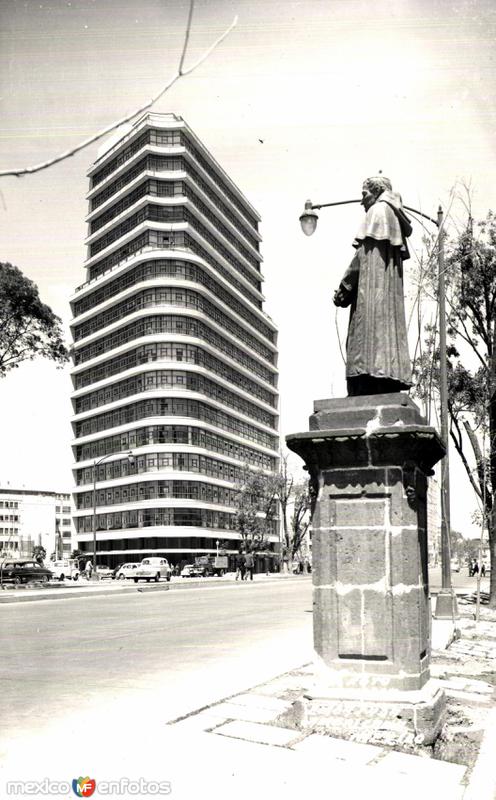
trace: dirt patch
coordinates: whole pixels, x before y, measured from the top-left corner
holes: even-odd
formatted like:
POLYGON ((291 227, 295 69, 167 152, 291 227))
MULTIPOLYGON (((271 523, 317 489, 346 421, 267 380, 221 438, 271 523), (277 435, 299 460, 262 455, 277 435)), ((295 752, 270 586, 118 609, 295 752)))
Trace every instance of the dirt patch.
POLYGON ((450 698, 447 705, 447 714, 445 724, 441 733, 433 746, 433 757, 444 761, 466 765, 471 771, 477 759, 487 718, 488 708, 483 709, 462 704, 450 698))

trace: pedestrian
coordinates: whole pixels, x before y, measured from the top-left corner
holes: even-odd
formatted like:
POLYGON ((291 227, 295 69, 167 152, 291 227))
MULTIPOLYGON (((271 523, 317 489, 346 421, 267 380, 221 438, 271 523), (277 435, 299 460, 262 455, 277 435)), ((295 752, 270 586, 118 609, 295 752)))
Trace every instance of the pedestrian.
POLYGON ((87 580, 90 580, 92 575, 93 567, 91 560, 88 559, 85 566, 85 572, 87 580))
POLYGON ((474 561, 473 570, 473 574, 474 576, 478 575, 479 571, 479 565, 477 561, 474 561))
POLYGON ((248 575, 250 578, 250 580, 253 580, 254 560, 252 553, 247 553, 245 557, 245 573, 244 580, 248 580, 248 575))
POLYGON ((236 558, 236 575, 235 580, 239 579, 244 580, 246 568, 245 561, 245 556, 244 551, 240 550, 236 558))
POLYGON ((481 569, 481 573, 480 573, 482 578, 484 578, 486 573, 486 567, 485 562, 482 562, 481 569))

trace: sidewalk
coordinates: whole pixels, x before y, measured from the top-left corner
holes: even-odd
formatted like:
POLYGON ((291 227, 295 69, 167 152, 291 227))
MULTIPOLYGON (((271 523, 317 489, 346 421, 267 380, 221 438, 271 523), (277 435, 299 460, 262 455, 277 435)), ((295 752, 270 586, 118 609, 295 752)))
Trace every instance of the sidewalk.
POLYGON ((202 787, 202 797, 268 797, 271 792, 283 793, 285 798, 300 798, 313 793, 317 796, 336 797, 341 792, 350 798, 406 799, 421 796, 428 799, 440 796, 455 800, 493 800, 496 796, 496 708, 495 703, 496 613, 483 609, 481 623, 474 623, 470 601, 461 599, 460 635, 447 650, 433 652, 432 675, 444 689, 447 696, 447 717, 444 732, 433 748, 416 746, 406 741, 401 753, 389 746, 361 743, 359 730, 354 741, 299 730, 287 723, 292 702, 308 687, 312 670, 305 666, 171 723, 175 732, 186 741, 195 742, 195 751, 209 754, 216 764, 224 764, 227 757, 229 769, 218 769, 215 792, 208 794, 208 786, 201 787, 193 776, 183 777, 180 785, 185 797, 197 797, 202 787))

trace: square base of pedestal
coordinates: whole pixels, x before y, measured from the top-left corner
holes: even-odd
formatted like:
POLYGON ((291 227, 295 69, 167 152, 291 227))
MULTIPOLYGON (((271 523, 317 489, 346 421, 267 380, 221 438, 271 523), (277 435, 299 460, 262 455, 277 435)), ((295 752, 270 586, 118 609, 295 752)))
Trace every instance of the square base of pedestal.
POLYGON ((290 714, 293 723, 298 729, 326 734, 364 743, 394 746, 398 745, 415 746, 432 744, 438 737, 444 724, 446 703, 445 693, 433 680, 429 680, 422 689, 415 691, 387 690, 333 690, 317 684, 293 704, 290 714))

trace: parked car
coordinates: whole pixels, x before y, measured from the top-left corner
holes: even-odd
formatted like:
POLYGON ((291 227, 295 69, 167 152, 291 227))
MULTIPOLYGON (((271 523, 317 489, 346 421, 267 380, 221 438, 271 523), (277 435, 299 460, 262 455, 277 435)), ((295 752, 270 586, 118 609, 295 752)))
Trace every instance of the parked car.
POLYGON ((133 578, 137 569, 139 564, 135 562, 131 562, 129 563, 125 563, 119 566, 114 572, 113 577, 116 579, 120 580, 128 578, 133 578))
POLYGON ((104 565, 97 565, 96 568, 96 574, 99 579, 110 578, 111 578, 113 574, 113 570, 110 568, 104 565))
POLYGON ((167 582, 171 580, 172 570, 167 559, 160 557, 149 557, 142 560, 135 571, 133 579, 136 584, 140 580, 146 580, 148 583, 151 579, 157 582, 162 578, 166 578, 167 582))
POLYGON ((46 583, 51 579, 53 574, 51 570, 42 566, 37 562, 33 560, 8 560, 0 564, 0 571, 2 582, 11 582, 17 585, 30 582, 37 582, 46 583))
POLYGON ((53 578, 57 579, 61 581, 67 578, 74 581, 79 580, 80 572, 77 562, 71 559, 63 559, 50 562, 50 569, 53 574, 53 578))
POLYGON ((193 577, 197 574, 196 572, 196 568, 194 565, 188 564, 183 567, 183 568, 181 572, 181 577, 193 577))

